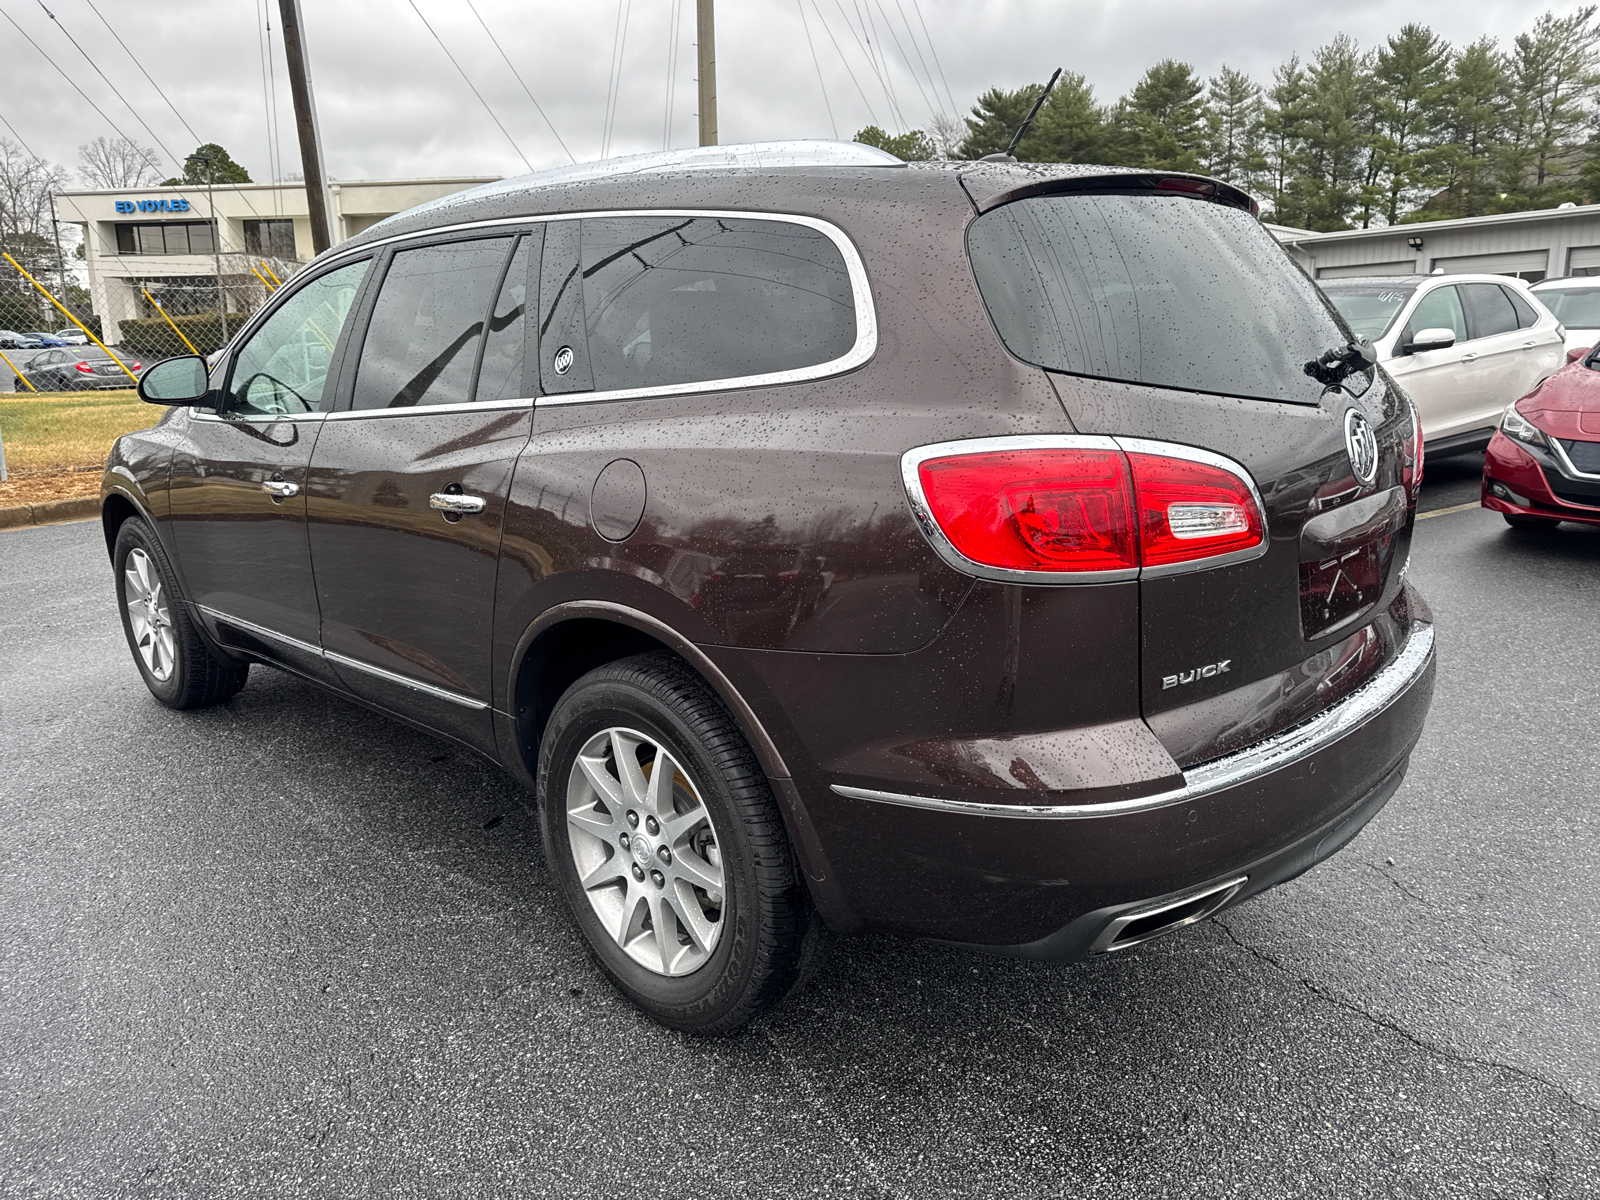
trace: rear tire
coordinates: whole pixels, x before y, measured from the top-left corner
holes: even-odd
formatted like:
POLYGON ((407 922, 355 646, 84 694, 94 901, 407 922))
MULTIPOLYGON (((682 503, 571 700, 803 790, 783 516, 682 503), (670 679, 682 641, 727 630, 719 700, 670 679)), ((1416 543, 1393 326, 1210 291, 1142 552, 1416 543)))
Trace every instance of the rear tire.
POLYGON ((559 700, 543 736, 538 771, 541 825, 547 862, 594 961, 624 995, 662 1024, 687 1032, 709 1036, 729 1032, 778 1002, 818 966, 825 941, 767 780, 727 709, 690 668, 671 654, 658 651, 600 666, 577 681, 559 700), (656 770, 663 762, 674 769, 669 781, 656 770))
POLYGON ((1504 521, 1513 529, 1521 531, 1546 532, 1553 531, 1560 522, 1556 519, 1533 517, 1503 513, 1504 521))
POLYGON ((212 706, 230 698, 242 689, 248 677, 248 664, 230 664, 215 657, 193 626, 175 581, 175 575, 157 537, 144 521, 132 516, 119 526, 113 553, 116 594, 124 631, 137 668, 154 698, 167 707, 181 710, 212 706))

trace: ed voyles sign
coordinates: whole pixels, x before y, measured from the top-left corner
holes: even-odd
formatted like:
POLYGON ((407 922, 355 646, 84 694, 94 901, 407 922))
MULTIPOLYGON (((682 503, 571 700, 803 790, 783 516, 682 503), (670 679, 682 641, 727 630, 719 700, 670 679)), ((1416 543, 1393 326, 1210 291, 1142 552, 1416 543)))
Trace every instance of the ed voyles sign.
POLYGON ((141 200, 137 201, 119 200, 115 202, 115 208, 118 213, 151 212, 186 212, 191 210, 188 200, 179 199, 141 200))

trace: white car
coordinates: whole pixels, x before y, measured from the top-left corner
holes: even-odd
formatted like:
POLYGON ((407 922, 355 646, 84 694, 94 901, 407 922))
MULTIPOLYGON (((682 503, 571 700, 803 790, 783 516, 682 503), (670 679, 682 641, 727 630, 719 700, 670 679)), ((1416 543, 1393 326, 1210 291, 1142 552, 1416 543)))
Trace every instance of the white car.
POLYGON ((1415 401, 1422 421, 1425 444, 1434 452, 1486 446, 1505 408, 1565 364, 1566 334, 1560 322, 1522 283, 1502 275, 1442 275, 1365 277, 1325 281, 1320 285, 1356 335, 1373 341, 1381 365, 1415 401))
POLYGON ((1576 276, 1544 281, 1534 286, 1531 291, 1555 316, 1566 329, 1566 346, 1568 350, 1593 347, 1600 339, 1600 278, 1576 276))
POLYGON ((88 345, 88 340, 82 331, 74 328, 58 331, 54 336, 62 341, 64 345, 77 346, 88 345))

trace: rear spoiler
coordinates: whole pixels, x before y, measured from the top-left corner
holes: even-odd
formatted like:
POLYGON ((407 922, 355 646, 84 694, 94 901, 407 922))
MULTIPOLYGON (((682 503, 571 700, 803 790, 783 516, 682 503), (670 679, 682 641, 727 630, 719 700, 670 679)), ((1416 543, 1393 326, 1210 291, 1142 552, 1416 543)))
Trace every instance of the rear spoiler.
POLYGON ((1126 168, 1046 164, 976 164, 958 176, 979 214, 1009 202, 1037 195, 1081 193, 1150 194, 1169 193, 1189 194, 1240 209, 1259 217, 1259 204, 1244 191, 1226 182, 1200 175, 1181 172, 1158 172, 1126 168))

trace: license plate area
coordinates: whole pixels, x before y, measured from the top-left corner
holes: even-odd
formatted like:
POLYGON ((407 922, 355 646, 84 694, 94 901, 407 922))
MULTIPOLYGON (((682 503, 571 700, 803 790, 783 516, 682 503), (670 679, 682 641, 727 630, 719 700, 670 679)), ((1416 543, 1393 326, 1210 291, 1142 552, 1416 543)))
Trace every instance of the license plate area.
POLYGON ((1394 551, 1395 537, 1391 534, 1382 534, 1354 547, 1321 559, 1300 562, 1299 569, 1301 617, 1305 639, 1312 640, 1323 637, 1354 621, 1371 609, 1380 599, 1394 551))

